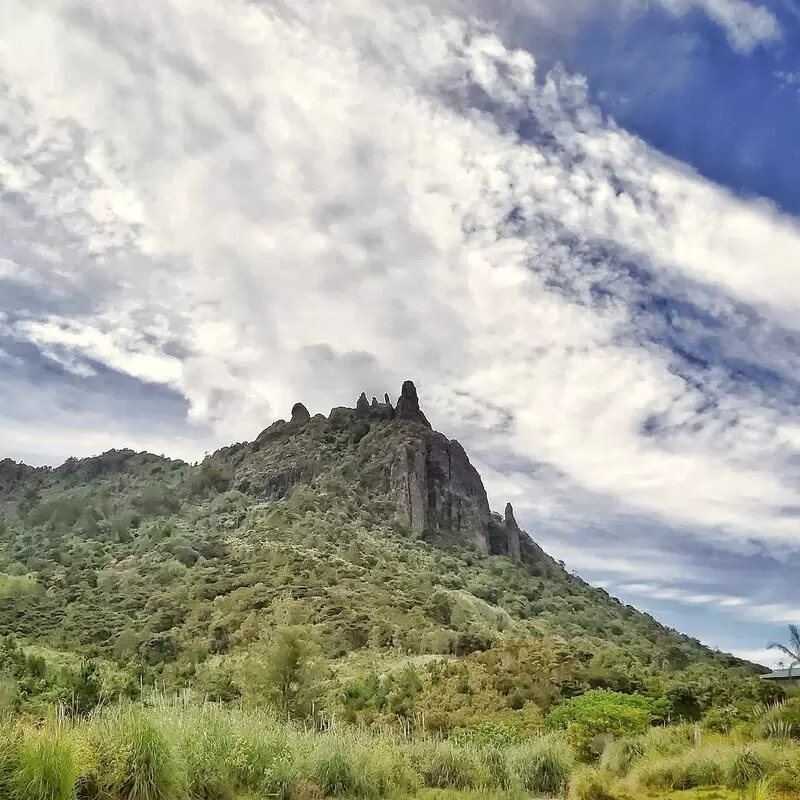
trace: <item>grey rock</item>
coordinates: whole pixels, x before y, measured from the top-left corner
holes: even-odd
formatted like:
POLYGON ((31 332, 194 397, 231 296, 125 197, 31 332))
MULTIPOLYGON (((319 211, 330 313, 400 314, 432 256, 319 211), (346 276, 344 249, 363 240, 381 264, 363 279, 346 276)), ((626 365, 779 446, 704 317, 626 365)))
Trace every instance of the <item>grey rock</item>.
POLYGON ((426 530, 451 532, 464 537, 481 552, 488 553, 488 530, 490 511, 486 493, 479 475, 469 460, 460 444, 436 432, 425 432, 423 441, 408 442, 393 454, 388 479, 390 489, 402 518, 409 528, 412 537, 419 538, 426 530))
POLYGON ((516 521, 511 503, 507 503, 505 509, 505 523, 508 540, 509 556, 516 561, 521 561, 521 546, 520 541, 521 531, 516 521))
POLYGON ((273 423, 259 434, 251 445, 252 452, 257 452, 263 448, 268 442, 280 436, 286 431, 287 422, 281 418, 273 423))
POLYGON ((311 417, 309 411, 302 403, 298 402, 292 407, 291 414, 291 423, 300 424, 310 421, 311 417))
POLYGON ((401 393, 395 408, 395 418, 400 419, 418 422, 431 429, 430 424, 420 408, 416 387, 412 381, 406 380, 402 386, 401 393))
POLYGON ((370 405, 365 393, 363 391, 358 399, 356 406, 356 411, 361 415, 365 415, 369 413, 370 409, 370 405))

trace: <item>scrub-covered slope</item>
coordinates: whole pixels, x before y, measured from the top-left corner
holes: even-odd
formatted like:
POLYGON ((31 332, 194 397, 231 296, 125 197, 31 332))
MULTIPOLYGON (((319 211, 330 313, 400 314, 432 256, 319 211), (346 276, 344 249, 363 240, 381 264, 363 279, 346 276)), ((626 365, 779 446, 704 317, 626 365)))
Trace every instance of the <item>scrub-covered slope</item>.
MULTIPOLYGON (((359 398, 355 406, 312 417, 298 402, 287 421, 274 422, 251 442, 228 446, 195 465, 122 449, 46 470, 0 461, 0 635, 12 634, 21 642, 102 661, 143 684, 154 681, 165 687, 226 685, 232 697, 245 690, 240 670, 279 626, 298 626, 314 640, 329 688, 363 674, 371 663, 388 672, 443 659, 481 680, 475 701, 521 713, 533 706, 543 711, 559 699, 591 687, 689 694, 697 709, 761 692, 756 667, 708 649, 567 573, 518 527, 510 504, 502 515, 491 513, 481 480, 461 445, 430 428, 411 382, 405 383, 398 401, 359 398)), ((425 712, 425 689, 418 689, 410 709, 425 712)), ((345 702, 331 689, 332 703, 345 702)))

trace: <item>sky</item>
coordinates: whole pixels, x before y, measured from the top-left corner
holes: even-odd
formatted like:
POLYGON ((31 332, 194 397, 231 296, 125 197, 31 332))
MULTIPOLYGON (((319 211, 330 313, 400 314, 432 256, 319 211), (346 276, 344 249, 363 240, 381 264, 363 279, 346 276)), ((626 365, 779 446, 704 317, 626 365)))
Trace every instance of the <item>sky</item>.
POLYGON ((4 0, 0 5, 0 456, 44 465, 124 446, 195 460, 231 441, 250 440, 300 400, 314 413, 415 382, 432 425, 462 442, 481 473, 495 509, 510 500, 524 529, 568 568, 680 631, 769 665, 778 660, 765 646, 800 619, 800 177, 800 4, 788 0, 450 0, 146 0, 132 5, 103 0, 4 0))

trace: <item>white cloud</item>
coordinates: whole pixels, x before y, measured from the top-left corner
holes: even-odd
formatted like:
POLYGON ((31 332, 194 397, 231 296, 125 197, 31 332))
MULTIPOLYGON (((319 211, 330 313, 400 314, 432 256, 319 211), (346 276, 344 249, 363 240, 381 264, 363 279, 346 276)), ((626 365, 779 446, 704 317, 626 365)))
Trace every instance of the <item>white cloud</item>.
MULTIPOLYGON (((778 19, 765 5, 744 0, 637 0, 566 0, 556 3, 551 0, 467 0, 467 7, 481 18, 497 22, 514 40, 514 29, 521 29, 539 43, 537 30, 543 34, 542 39, 557 37, 573 38, 581 32, 588 23, 600 16, 613 19, 618 29, 641 20, 642 16, 656 8, 682 22, 691 14, 702 14, 724 31, 731 47, 743 55, 751 54, 758 46, 769 46, 782 38, 783 33, 778 19)), ((441 7, 441 0, 429 4, 436 8, 441 7)), ((463 7, 463 0, 457 6, 463 7)))
POLYGON ((659 3, 671 13, 681 16, 693 8, 701 9, 712 20, 721 26, 726 32, 730 43, 736 50, 747 53, 753 50, 757 45, 772 42, 781 37, 781 30, 777 19, 764 5, 758 5, 740 0, 658 0, 659 3))
MULTIPOLYGON (((361 388, 378 395, 415 376, 437 427, 452 430, 466 395, 478 399, 466 446, 500 441, 511 453, 533 455, 594 496, 724 536, 796 541, 796 525, 776 512, 800 502, 797 488, 770 464, 792 421, 752 397, 721 398, 741 422, 735 431, 714 414, 669 446, 641 436, 642 423, 654 413, 678 425, 694 421, 702 396, 671 372, 664 353, 625 342, 631 318, 623 303, 601 311, 549 290, 548 279, 563 274, 581 294, 608 269, 563 244, 548 218, 579 234, 614 244, 652 264, 655 274, 710 284, 795 327, 800 297, 796 274, 800 245, 798 225, 760 204, 743 202, 681 168, 599 117, 586 103, 584 81, 557 73, 537 84, 535 59, 462 21, 406 4, 314 0, 288 10, 278 1, 255 4, 171 0, 157 4, 4 0, 0 17, 0 71, 10 90, 0 95, 0 112, 7 125, 0 152, 28 213, 3 212, 18 230, 13 261, 45 278, 56 273, 94 301, 90 313, 8 320, 6 332, 80 373, 86 358, 145 381, 161 384, 186 395, 192 422, 213 424, 219 441, 249 437, 301 398, 315 411, 352 400, 361 388), (487 114, 465 107, 469 81, 509 115, 534 116, 559 146, 522 143, 487 114), (58 257, 31 247, 41 228, 58 257), (511 427, 482 437, 498 417, 514 420, 511 427), (507 222, 512 211, 526 220, 521 234, 507 222)), ((714 2, 718 20, 748 19, 763 40, 769 29, 748 5, 714 2)))
POLYGON ((718 609, 733 612, 741 618, 772 624, 797 624, 800 620, 800 606, 790 604, 755 601, 751 598, 710 592, 706 593, 687 590, 678 586, 655 583, 642 583, 619 584, 615 587, 619 592, 631 595, 675 602, 691 606, 712 606, 718 609))
POLYGON ((771 668, 777 668, 782 661, 781 655, 776 650, 764 649, 757 649, 753 650, 737 650, 733 652, 733 655, 751 662, 757 664, 771 668))

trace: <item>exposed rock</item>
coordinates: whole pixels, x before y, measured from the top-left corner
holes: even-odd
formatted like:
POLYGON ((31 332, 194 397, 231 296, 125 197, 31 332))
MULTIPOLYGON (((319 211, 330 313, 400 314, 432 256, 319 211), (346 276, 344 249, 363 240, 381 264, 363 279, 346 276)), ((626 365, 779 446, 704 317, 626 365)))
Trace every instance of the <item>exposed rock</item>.
POLYGON ((296 486, 309 484, 320 472, 320 463, 314 459, 304 462, 285 467, 245 476, 238 482, 236 487, 241 491, 252 494, 263 500, 270 501, 279 500, 287 496, 296 486))
POLYGON ((292 407, 291 414, 291 423, 298 424, 302 424, 311 420, 311 416, 304 404, 298 402, 292 407))
POLYGON ((251 446, 251 451, 256 452, 263 448, 266 443, 283 433, 287 424, 285 420, 281 419, 273 423, 259 434, 251 446))
POLYGON ((10 485, 22 480, 29 475, 37 471, 37 470, 24 464, 18 463, 8 458, 4 458, 0 463, 0 486, 5 485, 10 485))
POLYGON ((505 510, 505 522, 508 539, 509 556, 516 561, 521 561, 520 529, 515 519, 511 503, 507 503, 505 510))
POLYGON ((393 407, 388 393, 385 393, 384 398, 385 404, 391 408, 393 409, 393 407))
POLYGON ((431 425, 420 408, 416 387, 412 381, 408 380, 403 383, 400 396, 395 409, 395 417, 399 419, 409 420, 419 422, 431 429, 431 425))
POLYGON ((334 429, 340 429, 349 426, 352 422, 356 413, 353 408, 341 407, 335 407, 331 409, 327 421, 328 425, 334 429))
POLYGON ((488 528, 490 513, 487 497, 480 477, 458 442, 449 440, 440 433, 425 432, 423 441, 406 442, 402 448, 394 453, 389 472, 390 492, 394 497, 400 512, 415 539, 420 537, 426 529, 449 532, 466 537, 480 552, 488 552, 488 528))
POLYGON ((392 420, 394 416, 394 412, 393 407, 389 404, 381 403, 376 400, 374 397, 370 409, 370 418, 376 420, 392 420))
POLYGON ((365 393, 363 391, 358 399, 356 406, 356 411, 361 415, 365 415, 369 413, 370 409, 370 405, 365 393))
MULTIPOLYGON (((235 473, 234 485, 252 496, 265 500, 275 500, 288 496, 296 486, 306 485, 338 464, 343 455, 342 444, 359 425, 373 431, 367 446, 360 446, 359 463, 370 491, 391 500, 414 538, 430 533, 470 543, 481 552, 488 552, 490 510, 482 481, 460 444, 432 430, 420 407, 415 385, 408 380, 403 386, 396 411, 390 402, 368 401, 364 393, 359 397, 356 409, 334 408, 326 420, 320 420, 318 426, 283 424, 274 426, 258 438, 265 443, 261 452, 254 451, 248 464, 233 466, 235 473), (394 417, 420 424, 382 424, 394 417)), ((351 436, 351 443, 360 440, 351 436)))

